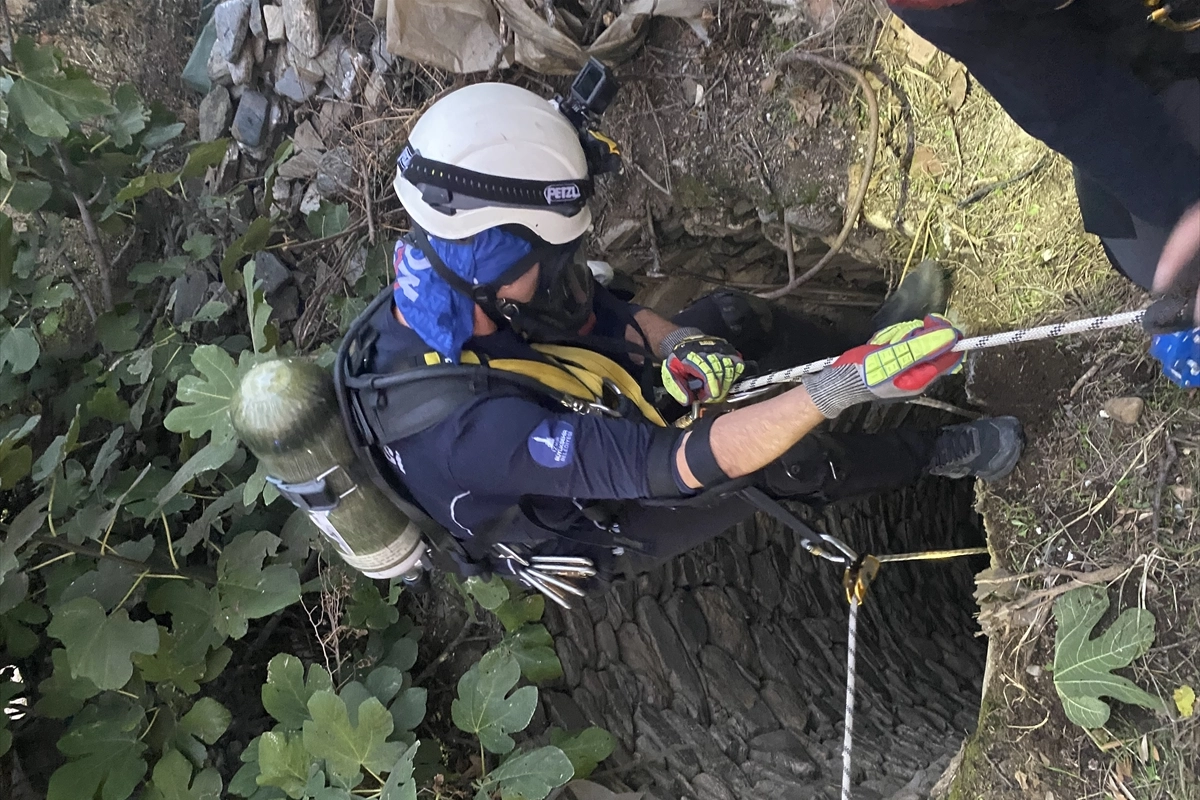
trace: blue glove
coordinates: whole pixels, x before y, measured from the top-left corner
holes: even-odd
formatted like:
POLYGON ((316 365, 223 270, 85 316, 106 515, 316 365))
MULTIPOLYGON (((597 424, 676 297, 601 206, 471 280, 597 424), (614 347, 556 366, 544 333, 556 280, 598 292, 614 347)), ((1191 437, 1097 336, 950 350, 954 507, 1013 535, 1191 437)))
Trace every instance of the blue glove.
POLYGON ((1189 330, 1156 335, 1151 338, 1150 355, 1162 363, 1165 376, 1181 388, 1191 388, 1200 387, 1200 327, 1189 330))

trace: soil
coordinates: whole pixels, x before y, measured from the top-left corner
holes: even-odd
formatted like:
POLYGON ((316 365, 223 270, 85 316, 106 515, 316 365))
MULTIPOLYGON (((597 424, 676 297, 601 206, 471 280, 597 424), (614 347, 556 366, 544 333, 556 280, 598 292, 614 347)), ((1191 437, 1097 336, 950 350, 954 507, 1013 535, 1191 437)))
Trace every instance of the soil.
POLYGON ((69 60, 85 68, 101 85, 132 82, 147 100, 158 101, 181 116, 184 121, 193 121, 199 98, 183 85, 180 76, 194 45, 201 0, 104 0, 94 3, 83 0, 8 0, 17 33, 34 37, 43 44, 52 44, 61 49, 69 60))

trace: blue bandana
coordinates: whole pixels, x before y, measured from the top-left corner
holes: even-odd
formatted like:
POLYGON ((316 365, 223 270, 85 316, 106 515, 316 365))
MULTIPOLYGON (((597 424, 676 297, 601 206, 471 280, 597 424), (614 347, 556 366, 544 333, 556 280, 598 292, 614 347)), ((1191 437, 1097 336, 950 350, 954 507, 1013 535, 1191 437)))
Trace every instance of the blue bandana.
MULTIPOLYGON (((456 291, 438 276, 421 250, 403 241, 397 241, 393 263, 396 277, 393 287, 394 302, 407 323, 424 341, 444 358, 458 364, 463 345, 474 333, 474 301, 456 291)), ((453 242, 429 236, 429 242, 448 268, 473 285, 489 284, 501 277, 505 271, 532 250, 532 244, 498 227, 484 231, 463 242, 453 242)))
POLYGON ((1164 374, 1174 383, 1183 388, 1191 388, 1200 387, 1200 327, 1193 330, 1153 336, 1149 353, 1163 364, 1164 374))

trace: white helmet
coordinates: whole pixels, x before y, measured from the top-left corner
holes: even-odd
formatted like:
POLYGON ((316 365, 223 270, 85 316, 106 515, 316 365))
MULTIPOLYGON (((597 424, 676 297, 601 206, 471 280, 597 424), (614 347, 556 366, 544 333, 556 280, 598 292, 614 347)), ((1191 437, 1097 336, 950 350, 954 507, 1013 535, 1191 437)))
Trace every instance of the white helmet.
POLYGON ((522 225, 550 244, 562 244, 580 238, 591 226, 591 214, 585 203, 593 190, 588 161, 578 130, 554 105, 526 89, 502 83, 478 83, 455 91, 435 103, 417 122, 398 161, 394 189, 413 222, 431 235, 448 240, 465 239, 484 230, 506 224, 522 225))

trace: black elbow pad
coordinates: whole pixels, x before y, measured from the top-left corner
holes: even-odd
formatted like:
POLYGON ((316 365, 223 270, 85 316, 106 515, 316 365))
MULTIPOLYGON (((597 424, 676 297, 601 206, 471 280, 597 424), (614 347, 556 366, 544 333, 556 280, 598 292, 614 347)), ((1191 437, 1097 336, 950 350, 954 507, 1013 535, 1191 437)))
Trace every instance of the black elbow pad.
POLYGON ((690 434, 685 444, 685 460, 694 477, 707 489, 728 482, 730 478, 719 465, 712 451, 710 438, 712 427, 716 420, 715 416, 700 419, 689 428, 690 434))
POLYGON ((650 498, 675 498, 683 495, 676 480, 675 456, 680 440, 684 433, 677 428, 668 427, 664 428, 656 428, 653 433, 647 458, 648 484, 650 498))

